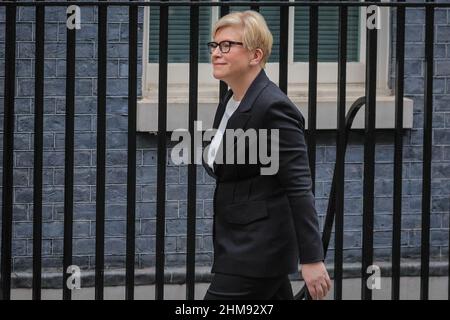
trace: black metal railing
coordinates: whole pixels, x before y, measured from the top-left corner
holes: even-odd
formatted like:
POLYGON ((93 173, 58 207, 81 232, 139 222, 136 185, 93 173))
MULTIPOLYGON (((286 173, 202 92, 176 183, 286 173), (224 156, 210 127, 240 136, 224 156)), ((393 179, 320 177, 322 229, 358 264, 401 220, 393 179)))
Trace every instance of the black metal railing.
MULTIPOLYGON (((318 49, 318 15, 321 7, 339 7, 338 74, 336 162, 323 235, 324 249, 327 250, 334 222, 335 228, 334 273, 334 299, 342 299, 344 214, 344 167, 347 142, 353 119, 360 108, 365 105, 364 151, 363 228, 361 277, 361 299, 372 299, 372 291, 365 285, 368 277, 366 270, 373 262, 375 129, 377 56, 377 29, 367 29, 365 96, 356 100, 346 116, 347 11, 349 7, 375 5, 396 8, 395 121, 394 194, 392 256, 392 299, 400 299, 400 252, 402 181, 402 146, 405 42, 405 8, 426 8, 423 164, 420 299, 428 299, 429 287, 431 170, 431 149, 432 143, 434 15, 437 7, 450 7, 450 3, 421 2, 407 3, 403 1, 383 3, 377 1, 365 2, 308 1, 300 2, 281 1, 277 2, 194 2, 139 2, 135 1, 48 2, 44 1, 26 2, 3 1, 0 6, 5 8, 5 44, 3 166, 1 273, 0 299, 11 299, 12 228, 13 220, 13 172, 16 40, 16 16, 18 7, 31 6, 36 8, 35 76, 34 182, 33 205, 33 299, 39 300, 41 296, 42 238, 43 109, 44 99, 44 56, 45 8, 51 6, 98 6, 97 147, 95 274, 95 299, 104 299, 105 181, 107 45, 107 9, 113 6, 129 7, 128 66, 128 160, 127 183, 126 262, 126 299, 134 299, 135 247, 136 127, 137 87, 138 9, 144 6, 160 6, 159 43, 159 60, 157 182, 156 264, 155 299, 164 299, 166 164, 168 42, 168 10, 170 6, 190 6, 189 115, 189 133, 194 136, 194 122, 197 118, 199 6, 220 6, 220 16, 227 14, 230 6, 250 6, 254 11, 263 6, 276 6, 280 8, 279 86, 287 95, 288 81, 288 62, 289 6, 310 7, 309 51, 308 128, 306 132, 313 184, 315 180, 316 128, 318 49)), ((74 147, 75 69, 76 29, 67 29, 65 159, 63 271, 63 299, 71 299, 71 291, 65 284, 68 276, 67 269, 72 263, 74 147)), ((196 191, 196 164, 189 164, 188 171, 186 294, 186 299, 194 299, 195 269, 196 191)), ((219 92, 222 98, 228 87, 222 81, 219 92)), ((304 287, 295 297, 304 299, 306 291, 304 287)), ((195 149, 191 148, 191 160, 195 149)))

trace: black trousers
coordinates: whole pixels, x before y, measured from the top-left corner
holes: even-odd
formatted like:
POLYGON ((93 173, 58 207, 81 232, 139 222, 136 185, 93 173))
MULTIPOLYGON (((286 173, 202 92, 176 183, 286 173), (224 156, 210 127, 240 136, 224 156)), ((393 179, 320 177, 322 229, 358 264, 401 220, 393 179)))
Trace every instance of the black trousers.
POLYGON ((212 281, 205 295, 204 300, 294 300, 291 284, 288 275, 274 278, 252 278, 235 275, 232 275, 216 273, 213 277, 212 281))

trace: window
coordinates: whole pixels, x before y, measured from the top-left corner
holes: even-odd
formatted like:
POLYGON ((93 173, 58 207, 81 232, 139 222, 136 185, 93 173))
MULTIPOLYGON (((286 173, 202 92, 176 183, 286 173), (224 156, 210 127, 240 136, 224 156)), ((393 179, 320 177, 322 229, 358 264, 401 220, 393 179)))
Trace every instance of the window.
MULTIPOLYGON (((190 8, 186 6, 169 7, 168 80, 168 128, 187 127, 187 106, 189 91, 189 64, 190 8)), ((318 96, 318 119, 317 128, 335 128, 335 118, 332 114, 336 111, 338 66, 336 61, 338 56, 338 7, 319 7, 318 60, 318 96)), ((309 7, 305 6, 291 7, 289 9, 288 62, 288 93, 291 99, 303 109, 302 113, 307 117, 305 109, 307 105, 309 68, 309 7)), ((158 62, 159 42, 159 7, 146 7, 144 12, 143 56, 148 58, 147 63, 143 63, 143 72, 142 87, 143 99, 139 102, 138 123, 143 131, 151 131, 156 128, 154 118, 158 100, 158 82, 159 66, 158 62)), ((208 124, 213 117, 219 96, 219 81, 212 76, 212 68, 206 43, 211 40, 211 32, 214 24, 219 18, 219 7, 200 6, 199 13, 199 37, 198 90, 199 118, 208 124)), ((351 103, 364 94, 366 38, 366 7, 349 7, 348 12, 347 57, 347 101, 351 103)), ((381 7, 381 29, 378 33, 377 78, 377 100, 387 113, 383 118, 389 120, 376 127, 393 128, 393 98, 388 87, 388 74, 390 22, 389 8, 381 7)), ((278 84, 279 76, 279 39, 280 35, 279 22, 279 7, 260 6, 260 12, 265 18, 274 39, 271 55, 265 69, 270 79, 278 84)), ((412 122, 412 113, 405 109, 405 116, 408 122, 403 125, 407 128, 412 122)), ((241 11, 250 9, 250 7, 230 6, 230 11, 241 11)))

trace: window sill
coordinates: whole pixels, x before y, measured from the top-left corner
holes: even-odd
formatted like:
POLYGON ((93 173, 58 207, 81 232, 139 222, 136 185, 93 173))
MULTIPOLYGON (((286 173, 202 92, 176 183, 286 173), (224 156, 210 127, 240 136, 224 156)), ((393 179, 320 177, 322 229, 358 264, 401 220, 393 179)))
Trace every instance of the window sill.
MULTIPOLYGON (((337 98, 336 84, 320 85, 317 91, 317 120, 316 129, 321 130, 337 129, 337 98)), ((188 129, 188 89, 184 87, 169 87, 168 92, 167 111, 167 131, 183 128, 188 129)), ((198 120, 202 122, 202 131, 211 128, 219 99, 218 86, 205 86, 200 84, 198 92, 198 120)), ((158 132, 158 115, 157 90, 152 90, 153 94, 138 101, 137 118, 137 132, 158 132)), ((376 129, 395 129, 395 97, 387 90, 378 90, 376 101, 376 129)), ((291 85, 288 90, 288 96, 298 107, 305 119, 307 129, 308 115, 308 90, 307 85, 291 85)), ((347 84, 346 110, 348 110, 353 102, 364 94, 364 86, 360 84, 356 85, 347 84)), ((413 128, 413 99, 404 98, 403 125, 404 129, 413 128)), ((364 105, 355 118, 352 127, 354 129, 364 129, 364 105)))

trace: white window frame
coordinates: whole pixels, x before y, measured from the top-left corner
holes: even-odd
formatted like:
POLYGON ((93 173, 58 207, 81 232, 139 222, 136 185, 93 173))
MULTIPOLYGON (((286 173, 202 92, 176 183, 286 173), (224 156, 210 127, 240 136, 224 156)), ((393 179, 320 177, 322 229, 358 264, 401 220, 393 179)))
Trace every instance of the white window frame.
MULTIPOLYGON (((377 91, 376 100, 377 106, 375 126, 378 129, 390 129, 395 128, 395 98, 388 86, 389 69, 390 31, 390 17, 389 8, 380 6, 381 14, 381 28, 377 34, 377 91)), ((167 104, 167 130, 170 131, 181 128, 188 128, 189 80, 189 63, 168 63, 167 104)), ((317 116, 316 129, 335 130, 337 126, 337 84, 338 66, 337 62, 318 62, 317 87, 317 116)), ((141 132, 157 133, 158 129, 158 85, 159 63, 143 63, 142 84, 142 98, 138 99, 137 120, 137 130, 141 132)), ((308 62, 293 62, 293 53, 294 7, 289 7, 290 27, 288 42, 288 96, 298 107, 304 116, 308 128, 308 80, 309 66, 308 62)), ((219 97, 219 81, 212 76, 213 72, 211 63, 198 63, 198 85, 197 89, 198 97, 198 118, 203 124, 203 128, 211 128, 219 97)), ((360 6, 360 56, 358 62, 347 62, 346 110, 358 98, 365 95, 366 23, 365 25, 366 6, 360 6)), ((404 98, 403 128, 413 128, 413 99, 404 98)), ((148 60, 149 52, 148 48, 150 7, 146 7, 144 13, 143 48, 143 56, 148 60)), ((268 77, 278 85, 278 63, 267 63, 265 69, 268 77)), ((363 129, 365 125, 364 107, 356 116, 352 126, 353 129, 363 129)), ((212 26, 219 17, 219 7, 212 7, 212 26)))
MULTIPOLYGON (((378 33, 377 86, 378 91, 388 93, 389 41, 390 28, 389 17, 389 9, 381 6, 381 10, 385 10, 381 16, 381 24, 382 28, 378 33)), ((290 7, 289 11, 288 64, 288 78, 289 88, 295 92, 297 88, 303 88, 308 82, 309 67, 308 62, 297 62, 293 61, 295 7, 290 7)), ((347 62, 347 85, 363 86, 365 82, 365 51, 366 42, 365 11, 366 7, 362 6, 360 14, 359 62, 347 62)), ((176 88, 176 98, 187 98, 189 78, 189 63, 168 63, 168 91, 176 88)), ((142 84, 142 93, 144 97, 155 96, 158 84, 159 63, 143 63, 142 84)), ((335 85, 337 81, 338 66, 336 62, 318 62, 317 82, 319 86, 335 85)), ((212 76, 212 65, 208 63, 198 63, 198 75, 199 89, 214 91, 218 89, 219 81, 212 76)), ((143 55, 148 61, 149 47, 149 23, 151 7, 145 7, 143 38, 143 55)), ((269 78, 277 84, 279 77, 279 63, 267 63, 265 70, 269 78)), ((219 19, 219 6, 213 6, 211 15, 212 25, 219 19)), ((201 93, 198 100, 202 99, 201 93)), ((175 97, 172 93, 170 96, 175 97)))

